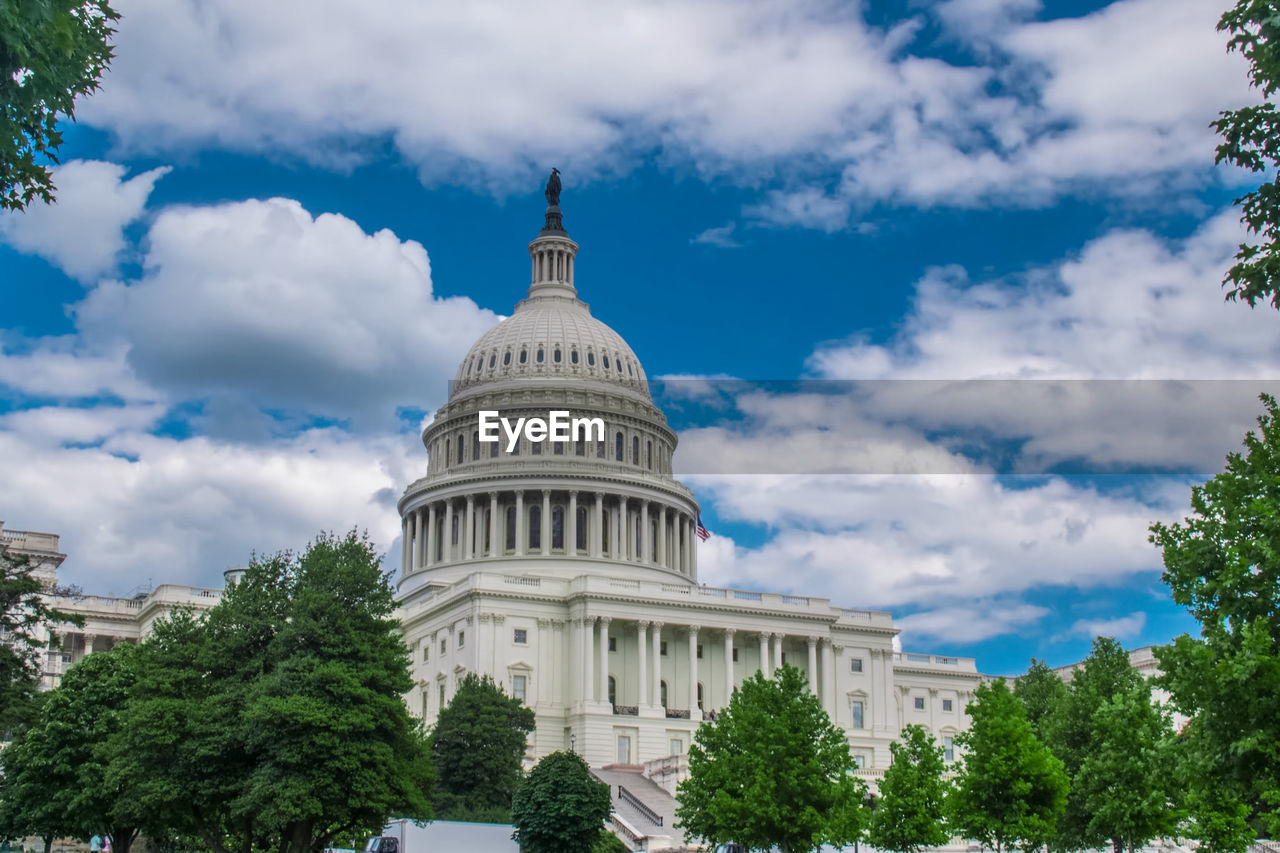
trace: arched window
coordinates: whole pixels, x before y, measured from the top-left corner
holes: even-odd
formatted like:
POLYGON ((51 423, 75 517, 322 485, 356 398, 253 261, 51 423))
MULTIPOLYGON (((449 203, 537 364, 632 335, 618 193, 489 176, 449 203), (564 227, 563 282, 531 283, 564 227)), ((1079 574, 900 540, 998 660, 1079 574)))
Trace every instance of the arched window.
POLYGON ((668 688, 666 680, 660 680, 660 704, 664 707, 668 707, 668 688))
POLYGON ((624 441, 622 432, 617 432, 615 438, 615 451, 616 461, 620 462, 623 461, 623 441, 624 441))
POLYGON ((646 453, 647 459, 647 466, 649 470, 653 470, 653 444, 650 439, 647 443, 646 453))
POLYGON ((528 547, 532 550, 541 548, 541 507, 534 505, 529 507, 528 514, 529 525, 528 536, 528 547))
POLYGON ((452 523, 451 542, 455 547, 459 541, 460 523, 461 519, 460 514, 455 512, 452 516, 452 523))
POLYGON ((576 455, 581 457, 585 455, 585 438, 580 436, 576 441, 576 455))
POLYGON ((505 550, 515 551, 516 539, 516 511, 514 506, 508 506, 506 512, 505 550))
POLYGON ((608 509, 602 509, 602 514, 601 518, 602 522, 601 535, 602 554, 605 556, 611 556, 612 528, 612 512, 608 509))
POLYGON ((473 453, 472 457, 474 461, 480 459, 480 445, 478 431, 473 431, 473 442, 472 447, 473 453))
POLYGON ((446 437, 445 442, 445 467, 448 467, 451 454, 451 439, 446 437))
POLYGON ((585 507, 579 506, 576 512, 575 539, 575 550, 579 551, 583 551, 587 550, 587 511, 585 507))
POLYGON ((618 373, 621 374, 623 367, 622 361, 621 357, 615 355, 615 368, 618 373))
POLYGON ((519 363, 524 365, 527 361, 527 355, 528 357, 527 348, 522 348, 519 355, 519 363))
POLYGON ((542 451, 542 442, 531 442, 531 455, 541 455, 542 451))
POLYGON ((605 369, 609 369, 610 365, 610 360, 608 355, 604 354, 602 357, 602 364, 605 369))
POLYGON ((465 457, 464 439, 461 433, 458 437, 457 448, 457 461, 460 465, 464 461, 465 457))
POLYGON ((704 706, 704 692, 702 682, 697 682, 697 707, 701 710, 704 706))
POLYGON ((555 455, 564 455, 564 442, 560 441, 553 442, 553 451, 555 455))
POLYGON ((608 701, 612 704, 616 705, 617 701, 616 684, 616 679, 612 676, 608 676, 608 701))
POLYGON ((555 505, 552 510, 552 516, 551 545, 553 550, 564 550, 564 532, 565 510, 562 505, 555 505))
POLYGON ((491 354, 489 361, 489 368, 492 369, 496 366, 496 352, 491 354))
POLYGON ((627 364, 627 372, 629 376, 634 376, 634 372, 632 366, 632 364, 628 359, 627 364))
POLYGON ((579 355, 578 351, 575 346, 570 352, 570 362, 575 365, 579 363, 579 355))
POLYGON ((496 441, 490 444, 490 458, 496 458, 498 454, 499 450, 499 446, 500 442, 496 441))
POLYGON ((596 441, 596 448, 597 458, 602 459, 606 459, 606 450, 607 446, 605 441, 603 439, 596 441))
POLYGON ((543 348, 539 345, 536 356, 536 362, 540 364, 544 362, 544 352, 543 348))
POLYGON ((503 364, 506 366, 510 365, 511 361, 511 353, 508 349, 508 351, 504 352, 503 364))
POLYGON ((520 455, 522 442, 518 437, 511 449, 510 454, 513 455, 520 455))
POLYGON ((562 359, 562 355, 560 347, 556 346, 553 352, 553 361, 558 364, 562 359))
POLYGON ((632 460, 633 464, 638 465, 640 464, 640 448, 639 439, 637 436, 633 436, 632 451, 632 460))
POLYGON ((588 350, 587 355, 587 362, 588 366, 594 366, 596 362, 595 361, 595 356, 594 351, 588 350))

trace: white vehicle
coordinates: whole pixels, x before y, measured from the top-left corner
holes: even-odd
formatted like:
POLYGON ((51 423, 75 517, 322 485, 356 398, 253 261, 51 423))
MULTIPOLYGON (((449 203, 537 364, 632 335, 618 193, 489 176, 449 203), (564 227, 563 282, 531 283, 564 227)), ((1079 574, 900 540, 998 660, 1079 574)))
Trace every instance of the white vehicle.
POLYGON ((449 821, 437 821, 421 824, 408 820, 396 820, 387 825, 380 836, 371 838, 365 846, 364 853, 439 853, 443 851, 464 850, 470 853, 518 853, 519 848, 511 838, 513 827, 506 824, 469 823, 449 821))

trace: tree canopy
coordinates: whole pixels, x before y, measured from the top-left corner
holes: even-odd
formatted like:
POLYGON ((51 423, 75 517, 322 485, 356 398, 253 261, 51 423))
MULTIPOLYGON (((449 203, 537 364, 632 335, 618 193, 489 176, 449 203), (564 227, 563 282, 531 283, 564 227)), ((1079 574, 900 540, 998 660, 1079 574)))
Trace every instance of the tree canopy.
MULTIPOLYGON (((1250 84, 1262 95, 1263 103, 1223 111, 1213 125, 1223 140, 1217 147, 1216 163, 1226 162, 1256 173, 1273 171, 1280 166, 1280 119, 1272 99, 1280 85, 1280 21, 1273 0, 1239 0, 1219 19, 1218 30, 1229 33, 1228 50, 1241 53, 1248 63, 1250 84)), ((1229 287, 1226 298, 1244 300, 1252 307, 1259 301, 1270 301, 1273 307, 1280 307, 1280 184, 1273 178, 1235 201, 1242 206, 1242 219, 1251 233, 1261 237, 1260 242, 1240 244, 1235 262, 1228 272, 1223 284, 1229 287)))
POLYGON ((863 832, 865 786, 854 774, 855 766, 844 731, 832 724, 816 696, 808 690, 807 677, 794 666, 785 665, 771 679, 758 672, 733 693, 728 706, 713 721, 702 723, 689 750, 689 775, 678 787, 677 819, 687 835, 699 838, 712 846, 733 841, 750 850, 767 850, 775 845, 786 853, 813 851, 825 843, 840 847, 855 840, 863 832))
POLYGON ((945 827, 946 800, 950 787, 943 777, 944 769, 943 750, 922 726, 910 725, 903 729, 899 740, 891 743, 892 762, 879 783, 879 798, 870 818, 868 840, 876 849, 916 853, 922 848, 942 846, 951 838, 945 827))
POLYGON ((1262 395, 1265 412, 1258 419, 1258 430, 1246 434, 1243 453, 1230 453, 1225 470, 1191 492, 1192 514, 1179 523, 1151 525, 1151 541, 1163 550, 1164 578, 1176 602, 1186 607, 1202 626, 1200 640, 1185 635, 1155 651, 1163 673, 1160 681, 1170 692, 1175 708, 1193 719, 1183 738, 1183 750, 1196 749, 1200 754, 1186 759, 1200 770, 1189 801, 1193 822, 1213 832, 1222 850, 1238 849, 1248 833, 1231 828, 1242 807, 1248 811, 1256 828, 1273 837, 1280 834, 1280 697, 1280 412, 1274 397, 1262 395))
POLYGON ((430 734, 429 742, 437 780, 434 809, 439 819, 460 820, 477 820, 503 823, 509 821, 512 798, 522 775, 522 761, 526 751, 528 734, 535 728, 535 714, 519 700, 509 696, 487 675, 482 679, 470 673, 464 677, 452 699, 442 711, 430 734))
POLYGON ((0 134, 0 209, 22 209, 34 198, 50 203, 55 198, 51 172, 44 161, 57 163, 56 153, 63 139, 59 121, 74 118, 75 99, 95 91, 114 54, 110 39, 119 16, 106 0, 0 0, 0 95, 3 99, 3 130, 0 134))
POLYGON ((1065 700, 1067 689, 1061 677, 1048 666, 1045 661, 1033 659, 1026 674, 1018 678, 1012 690, 1022 703, 1028 720, 1036 737, 1047 744, 1048 740, 1046 730, 1050 716, 1065 700))
POLYGON ((511 808, 512 822, 515 827, 513 837, 527 853, 591 853, 605 832, 604 825, 612 810, 609 786, 595 779, 584 760, 574 752, 554 752, 542 758, 516 789, 511 808))
POLYGON ((948 809, 952 827, 960 834, 1000 851, 1016 846, 1026 850, 1045 844, 1054 834, 1057 820, 1065 805, 1068 783, 1060 761, 1034 736, 1022 705, 1002 679, 979 686, 967 710, 972 726, 955 739, 964 750, 948 809))

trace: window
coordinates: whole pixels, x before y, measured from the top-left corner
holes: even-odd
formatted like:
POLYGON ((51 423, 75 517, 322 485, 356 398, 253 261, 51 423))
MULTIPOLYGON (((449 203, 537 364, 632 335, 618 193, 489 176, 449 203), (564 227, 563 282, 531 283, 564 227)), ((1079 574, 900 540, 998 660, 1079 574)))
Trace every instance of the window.
POLYGON ((786 652, 783 652, 781 656, 781 663, 784 667, 785 666, 787 662, 787 656, 786 652))
POLYGON ((440 641, 440 653, 443 657, 447 650, 447 639, 443 637, 440 641))
POLYGON ((457 461, 459 464, 463 462, 465 458, 464 438, 459 434, 457 445, 457 461))
POLYGON ((854 729, 861 729, 865 728, 864 723, 864 703, 860 700, 851 700, 851 706, 852 724, 854 729))
POLYGON ((513 632, 513 642, 517 644, 527 644, 527 629, 517 628, 513 632))
POLYGON ((611 510, 607 509, 602 509, 602 531, 601 529, 602 551, 603 555, 607 556, 611 556, 613 523, 611 510))
POLYGON ((602 358, 603 367, 607 370, 610 366, 610 361, 609 357, 606 353, 602 358))
POLYGON ((460 649, 465 646, 465 631, 458 631, 458 640, 457 647, 460 649))
POLYGON ((516 675, 512 677, 512 697, 523 703, 526 698, 526 676, 522 675, 516 675))
POLYGON ((451 455, 451 445, 452 443, 450 438, 445 438, 445 452, 444 456, 445 460, 445 465, 447 468, 451 455))
POLYGON ((666 680, 662 680, 660 683, 660 704, 664 707, 668 707, 668 688, 666 680))
POLYGON ((617 638, 612 636, 608 637, 608 652, 617 652, 617 638))
POLYGON ((564 442, 557 441, 553 443, 554 453, 556 455, 564 455, 564 442))
POLYGON ((608 700, 611 705, 617 705, 616 679, 612 676, 608 676, 608 700))
POLYGON ((585 455, 585 438, 579 437, 576 441, 576 455, 581 457, 585 455))
POLYGON ((528 547, 531 549, 541 549, 541 508, 537 505, 529 507, 528 518, 529 522, 528 539, 528 547))
POLYGON ((542 455, 542 446, 541 442, 531 442, 531 455, 542 455))
POLYGON ((733 648, 732 657, 733 662, 738 662, 739 656, 739 651, 737 648, 733 648))
POLYGON ((704 691, 702 682, 698 682, 696 686, 697 707, 701 710, 704 706, 704 691))
POLYGON ((683 754, 683 741, 679 738, 672 738, 669 743, 670 755, 678 755, 683 754))
POLYGON ((653 470, 653 446, 652 441, 648 441, 646 449, 646 465, 648 469, 653 470))
POLYGON ((616 461, 621 462, 623 461, 623 434, 619 431, 615 437, 615 453, 616 461))
POLYGON ((438 709, 443 709, 445 705, 445 700, 446 696, 445 691, 446 690, 445 686, 442 682, 438 688, 438 709))
POLYGON ((430 644, 423 644, 423 661, 430 661, 430 644))
POLYGON ((925 706, 925 701, 923 697, 914 697, 914 708, 917 710, 924 710, 925 706))
POLYGON ((498 454, 499 448, 499 442, 496 441, 491 444, 490 449, 490 458, 496 458, 498 454))
POLYGON ((560 363, 562 359, 561 349, 557 346, 553 352, 553 361, 556 363, 560 363))
POLYGON ((854 673, 859 673, 863 672, 863 660, 860 658, 853 658, 850 662, 850 671, 854 673))
POLYGON ((571 363, 575 365, 579 363, 579 355, 578 350, 575 348, 570 351, 570 359, 571 363))
POLYGON ((942 702, 942 710, 945 712, 949 712, 953 710, 953 700, 949 699, 943 699, 942 702))
POLYGON ((702 644, 697 644, 696 655, 697 659, 703 659, 703 648, 702 644))
POLYGON ((667 656, 667 641, 660 641, 660 656, 667 656))
POLYGON ((496 363, 496 353, 492 353, 489 362, 489 368, 491 369, 495 367, 496 363))
POLYGON ((544 362, 544 351, 542 347, 539 347, 536 354, 536 362, 540 364, 544 362))
POLYGON ((633 436, 632 451, 632 464, 639 465, 640 461, 639 438, 633 436))
POLYGON ((473 432, 473 461, 478 460, 480 456, 480 445, 478 431, 473 432))
POLYGON ((954 761, 954 739, 950 736, 945 736, 943 739, 944 753, 944 760, 949 763, 954 761))
POLYGON ((506 549, 511 550, 515 550, 516 540, 516 509, 512 506, 508 506, 506 512, 506 549))
POLYGON ((504 366, 508 366, 511 362, 511 355, 510 351, 504 352, 503 362, 504 366))
POLYGON ((552 510, 552 519, 551 544, 553 549, 558 550, 563 550, 565 546, 564 539, 564 520, 565 512, 564 507, 556 505, 552 510))
POLYGON ((519 355, 519 363, 523 364, 527 363, 527 349, 522 348, 519 355))
POLYGON ((853 759, 855 768, 860 770, 865 768, 866 762, 865 756, 862 754, 854 754, 853 759))
POLYGON ((587 356, 587 360, 588 366, 595 366, 595 357, 594 352, 588 350, 587 356))
POLYGON ((575 550, 585 551, 587 548, 587 513, 585 507, 579 506, 576 513, 575 546, 575 550))
POLYGON ((456 546, 459 541, 459 537, 461 514, 459 513, 455 513, 452 518, 452 535, 451 533, 452 544, 456 546))

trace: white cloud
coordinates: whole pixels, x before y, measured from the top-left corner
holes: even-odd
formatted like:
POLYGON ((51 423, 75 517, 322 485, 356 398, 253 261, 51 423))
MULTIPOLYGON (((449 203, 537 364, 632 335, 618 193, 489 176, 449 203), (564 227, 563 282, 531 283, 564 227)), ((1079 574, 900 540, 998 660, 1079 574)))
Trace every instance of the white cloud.
POLYGON ((1124 639, 1136 636, 1142 631, 1146 623, 1146 616, 1144 612, 1138 611, 1122 617, 1107 619, 1086 619, 1076 620, 1067 633, 1093 638, 1102 636, 1118 639, 1124 639))
POLYGON ((103 282, 74 308, 74 317, 84 339, 100 347, 126 346, 128 364, 141 381, 162 389, 175 399, 215 399, 225 413, 247 405, 349 419, 360 428, 392 420, 397 406, 439 403, 465 351, 498 317, 465 298, 434 298, 427 252, 416 241, 403 241, 387 229, 368 235, 355 222, 334 213, 314 217, 293 200, 275 199, 162 209, 149 230, 140 280, 103 282))
POLYGON ((1007 601, 983 601, 972 605, 952 606, 917 613, 895 620, 902 633, 904 646, 913 647, 921 639, 954 643, 974 643, 1008 634, 1029 633, 1036 623, 1051 613, 1047 608, 1007 601))
POLYGON ((0 385, 5 385, 30 397, 61 399, 89 398, 102 395, 117 396, 126 401, 153 400, 160 396, 156 391, 137 379, 126 362, 127 345, 117 342, 99 350, 89 351, 75 335, 25 340, 10 336, 8 340, 0 340, 0 385))
POLYGON ((736 228, 736 223, 731 222, 723 226, 709 228, 701 232, 689 241, 694 244, 703 244, 715 246, 721 248, 739 248, 742 244, 735 239, 733 235, 736 228))
POLYGON ((38 255, 74 277, 86 281, 114 270, 119 256, 125 247, 124 228, 141 216, 155 182, 170 171, 169 167, 156 168, 125 180, 125 166, 110 162, 75 160, 52 169, 57 198, 54 204, 32 204, 23 212, 9 211, 0 212, 0 239, 22 252, 38 255))
POLYGON ((846 226, 851 209, 882 200, 915 205, 1042 204, 1059 194, 1084 189, 1106 194, 1148 193, 1172 179, 1204 182, 1212 173, 1212 111, 1250 98, 1242 60, 1224 52, 1214 7, 1199 0, 1122 0, 1080 19, 1019 23, 1036 5, 1028 0, 950 0, 937 10, 979 59, 967 67, 907 53, 921 22, 912 18, 887 31, 868 26, 857 3, 704 0, 620 6, 577 0, 555 5, 365 3, 357 15, 341 4, 126 0, 113 69, 101 92, 82 105, 81 119, 114 132, 128 151, 169 150, 200 146, 287 153, 345 169, 360 161, 385 138, 430 181, 464 183, 506 193, 556 164, 581 181, 627 171, 651 155, 765 191, 753 214, 769 222, 830 230, 846 226))

